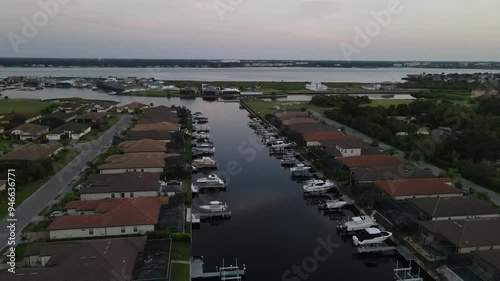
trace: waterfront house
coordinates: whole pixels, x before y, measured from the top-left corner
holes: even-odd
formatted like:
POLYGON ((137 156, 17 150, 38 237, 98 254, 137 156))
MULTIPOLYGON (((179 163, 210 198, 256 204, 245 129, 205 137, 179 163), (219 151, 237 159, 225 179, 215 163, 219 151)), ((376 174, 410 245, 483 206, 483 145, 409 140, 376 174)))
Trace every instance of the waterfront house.
POLYGON ((321 146, 328 147, 332 146, 326 146, 326 141, 341 140, 352 141, 354 142, 358 140, 358 138, 354 136, 345 134, 341 132, 336 130, 331 130, 333 131, 314 132, 302 134, 302 138, 307 147, 313 147, 321 146))
POLYGON ((461 197, 447 197, 417 198, 405 199, 409 204, 419 211, 421 219, 428 220, 454 220, 477 219, 500 218, 500 210, 492 206, 491 204, 474 197, 459 196, 461 197))
POLYGON ((60 110, 64 112, 74 112, 79 110, 88 105, 88 103, 86 103, 82 101, 83 102, 66 102, 58 105, 59 109, 60 110))
POLYGON ((88 238, 93 237, 122 236, 141 234, 149 231, 153 231, 160 218, 160 212, 162 205, 168 205, 168 197, 144 197, 142 198, 127 198, 95 200, 73 201, 66 205, 67 215, 58 217, 50 224, 48 228, 50 239, 88 238))
POLYGON ((441 220, 419 221, 420 229, 420 243, 435 251, 441 252, 444 254, 466 254, 474 251, 495 250, 500 249, 500 219, 481 219, 479 220, 441 220))
POLYGON ((451 197, 462 196, 463 192, 452 185, 452 180, 445 178, 431 178, 429 179, 406 179, 386 180, 374 181, 373 185, 377 188, 384 194, 396 200, 400 200, 412 198, 444 197, 451 197))
POLYGON ((217 87, 210 85, 202 85, 202 96, 205 97, 215 97, 219 95, 220 91, 221 90, 217 87))
POLYGON ((163 141, 159 140, 145 139, 141 139, 143 140, 133 141, 126 141, 119 144, 118 147, 122 149, 124 153, 131 153, 152 152, 166 152, 167 150, 167 144, 163 141))
MULTIPOLYGON (((23 261, 20 260, 17 262, 26 263, 26 267, 16 268, 16 274, 6 271, 0 272, 0 279, 4 281, 63 281, 67 280, 76 281, 99 280, 112 280, 129 281, 133 280, 134 272, 144 260, 144 253, 147 252, 147 236, 136 237, 84 240, 44 243, 40 243, 28 244, 24 254, 25 257, 23 261)), ((170 246, 169 240, 165 244, 170 246)))
POLYGON ((177 109, 168 107, 166 106, 159 106, 155 107, 151 107, 146 109, 145 108, 143 114, 144 118, 150 118, 166 116, 177 117, 177 109))
POLYGON ((159 122, 161 123, 143 124, 137 124, 133 129, 132 127, 132 131, 161 131, 174 132, 180 130, 181 126, 182 125, 174 123, 166 122, 159 122))
POLYGON ((182 88, 180 91, 180 95, 191 95, 193 96, 198 94, 199 93, 199 89, 197 87, 193 86, 187 86, 189 87, 182 88))
POLYGON ((364 167, 368 168, 385 167, 396 167, 402 164, 402 160, 399 157, 386 155, 359 155, 361 156, 343 157, 337 158, 337 162, 342 166, 347 169, 357 168, 364 167))
POLYGON ((358 184, 369 184, 375 181, 382 180, 408 179, 429 178, 434 178, 435 176, 431 171, 418 169, 414 170, 409 170, 400 166, 396 167, 362 167, 349 169, 354 176, 355 182, 358 184))
POLYGON ((115 198, 128 198, 151 197, 155 197, 159 196, 160 188, 160 173, 127 172, 128 173, 116 174, 94 174, 89 177, 86 184, 79 191, 81 200, 95 200, 115 198))
POLYGON ((11 134, 17 137, 21 140, 33 140, 38 138, 42 135, 47 133, 49 131, 49 127, 41 125, 33 124, 28 124, 30 123, 26 124, 23 124, 19 126, 16 127, 10 131, 11 134))
POLYGON ((98 123, 103 120, 109 117, 109 113, 103 112, 89 112, 85 113, 76 117, 76 122, 87 123, 98 123))
POLYGON ((314 91, 324 91, 328 90, 328 87, 324 85, 320 82, 316 81, 314 81, 309 84, 306 84, 305 87, 307 90, 314 91))
POLYGON ((308 117, 304 118, 300 117, 298 118, 292 118, 281 121, 284 126, 300 124, 316 124, 320 122, 308 117))
POLYGON ((40 121, 41 124, 49 126, 52 128, 55 128, 62 125, 62 124, 75 120, 75 119, 78 115, 78 114, 74 112, 69 112, 67 113, 60 111, 46 115, 44 115, 40 121))
POLYGON ((87 134, 91 131, 91 125, 87 123, 66 123, 50 131, 46 136, 47 140, 56 141, 61 140, 61 138, 68 138, 74 140, 78 140, 82 137, 87 134))
POLYGON ((176 155, 171 155, 164 153, 131 153, 129 154, 122 154, 112 155, 107 158, 104 163, 99 168, 101 174, 112 174, 130 172, 144 172, 159 173, 163 172, 165 165, 165 160, 167 157, 178 156, 176 155))
POLYGON ((177 124, 179 123, 179 118, 174 116, 168 115, 163 115, 165 116, 151 117, 147 117, 149 118, 144 117, 138 120, 137 123, 138 124, 153 124, 165 122, 177 124))
POLYGON ((125 142, 126 141, 138 141, 144 139, 158 140, 166 143, 171 141, 176 138, 177 133, 181 133, 183 136, 183 133, 179 131, 174 133, 165 131, 131 131, 127 133, 127 135, 123 138, 125 142))
POLYGON ((0 157, 0 162, 17 163, 24 163, 27 167, 33 162, 42 160, 54 155, 55 155, 63 149, 62 145, 58 143, 43 146, 30 142, 0 157))
POLYGON ((133 113, 138 110, 142 110, 150 107, 149 106, 149 105, 136 102, 132 102, 123 106, 118 109, 120 112, 124 110, 125 110, 129 113, 133 113))

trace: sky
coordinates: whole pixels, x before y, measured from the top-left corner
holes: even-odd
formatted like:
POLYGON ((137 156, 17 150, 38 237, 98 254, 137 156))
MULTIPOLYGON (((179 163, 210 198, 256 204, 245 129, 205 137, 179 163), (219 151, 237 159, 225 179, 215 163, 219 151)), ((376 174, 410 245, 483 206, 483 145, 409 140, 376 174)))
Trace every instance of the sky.
POLYGON ((321 0, 0 0, 0 57, 104 58, 199 59, 299 59, 322 60, 419 60, 500 61, 500 21, 498 17, 500 0, 321 0))

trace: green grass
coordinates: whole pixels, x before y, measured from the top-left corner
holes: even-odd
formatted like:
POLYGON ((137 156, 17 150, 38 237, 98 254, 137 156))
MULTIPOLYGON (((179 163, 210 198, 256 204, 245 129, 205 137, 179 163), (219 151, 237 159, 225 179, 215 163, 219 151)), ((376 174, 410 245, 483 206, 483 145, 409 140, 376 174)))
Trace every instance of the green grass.
POLYGON ((371 103, 362 105, 360 106, 378 106, 389 107, 390 105, 394 105, 396 106, 400 104, 408 104, 415 100, 407 99, 374 99, 370 101, 372 102, 371 103))
POLYGON ((0 99, 0 115, 3 115, 13 113, 27 114, 38 113, 51 105, 51 102, 42 102, 38 100, 30 99, 0 99))
POLYGON ((172 263, 171 267, 171 271, 170 280, 175 281, 190 281, 190 267, 188 264, 184 264, 172 263))
POLYGON ((79 143, 90 142, 95 140, 102 136, 106 131, 117 123, 120 119, 115 116, 113 116, 106 120, 106 123, 103 130, 92 129, 89 133, 82 137, 78 142, 79 143))
POLYGON ((191 244, 188 242, 173 241, 172 244, 172 260, 177 260, 190 261, 191 257, 191 244))
POLYGON ((245 101, 245 104, 251 108, 256 114, 263 118, 267 114, 272 114, 276 111, 274 109, 277 105, 281 110, 294 111, 300 111, 304 108, 316 111, 322 114, 329 108, 312 105, 307 102, 302 102, 280 101, 245 101))

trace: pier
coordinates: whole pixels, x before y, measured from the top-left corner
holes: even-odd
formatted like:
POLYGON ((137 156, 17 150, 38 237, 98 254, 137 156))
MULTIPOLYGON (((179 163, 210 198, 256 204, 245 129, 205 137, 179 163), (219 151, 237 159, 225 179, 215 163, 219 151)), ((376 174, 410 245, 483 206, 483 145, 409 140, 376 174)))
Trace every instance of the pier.
POLYGON ((228 280, 242 280, 246 273, 246 267, 243 263, 243 268, 239 268, 237 258, 236 261, 236 265, 225 266, 224 259, 221 267, 216 267, 216 272, 204 272, 204 266, 203 257, 194 257, 191 262, 191 278, 219 278, 223 281, 228 280))
POLYGON ((202 222, 200 221, 216 218, 220 218, 225 219, 230 218, 232 214, 231 211, 225 211, 223 212, 206 212, 192 213, 191 216, 191 222, 194 224, 198 224, 202 222))

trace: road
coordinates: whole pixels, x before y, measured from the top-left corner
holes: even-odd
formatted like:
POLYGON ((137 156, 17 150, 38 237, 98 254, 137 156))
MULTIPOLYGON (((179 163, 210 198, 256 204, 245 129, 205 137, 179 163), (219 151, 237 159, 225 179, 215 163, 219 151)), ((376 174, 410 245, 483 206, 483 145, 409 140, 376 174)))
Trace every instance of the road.
MULTIPOLYGON (((69 185, 72 180, 77 177, 82 170, 86 167, 86 163, 93 160, 99 154, 110 144, 114 136, 129 125, 131 120, 131 115, 123 115, 117 123, 111 128, 106 131, 99 139, 86 143, 77 144, 75 148, 82 152, 74 160, 47 181, 43 186, 16 208, 16 237, 19 238, 21 232, 46 206, 51 205, 52 200, 57 196, 62 193, 69 191, 71 187, 69 185)), ((8 232, 7 228, 8 224, 6 219, 0 220, 0 250, 7 244, 8 232)))
MULTIPOLYGON (((309 110, 314 116, 330 125, 334 125, 338 127, 344 127, 347 134, 355 136, 369 143, 373 142, 372 138, 354 129, 348 127, 342 124, 324 117, 319 113, 313 110, 309 110)), ((462 179, 462 184, 465 189, 469 189, 471 188, 479 192, 485 192, 489 194, 492 200, 496 205, 500 205, 500 194, 490 190, 484 187, 465 179, 462 179)), ((443 172, 443 169, 433 165, 426 162, 420 162, 415 164, 416 168, 427 169, 433 172, 437 176, 443 172)), ((393 147, 384 143, 379 142, 379 146, 385 150, 393 147)), ((398 150, 400 155, 404 155, 404 153, 398 150)))

